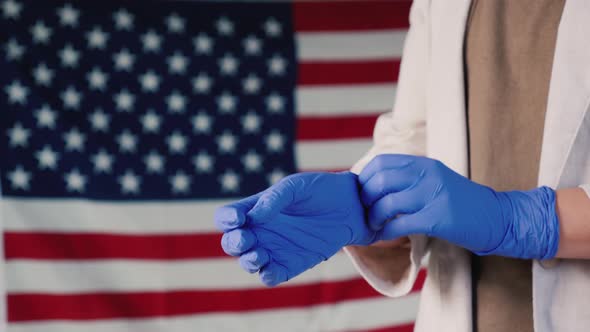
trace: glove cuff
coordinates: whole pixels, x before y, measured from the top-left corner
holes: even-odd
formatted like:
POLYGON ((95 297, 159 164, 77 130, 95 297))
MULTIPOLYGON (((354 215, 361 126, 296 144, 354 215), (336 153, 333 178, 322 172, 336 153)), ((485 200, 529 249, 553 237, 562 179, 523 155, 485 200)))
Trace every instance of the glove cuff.
POLYGON ((503 215, 503 223, 507 228, 504 238, 496 248, 483 252, 475 252, 479 255, 497 255, 528 259, 537 259, 542 260, 554 258, 557 252, 559 243, 559 224, 555 204, 555 191, 548 187, 544 186, 528 191, 495 192, 503 215))

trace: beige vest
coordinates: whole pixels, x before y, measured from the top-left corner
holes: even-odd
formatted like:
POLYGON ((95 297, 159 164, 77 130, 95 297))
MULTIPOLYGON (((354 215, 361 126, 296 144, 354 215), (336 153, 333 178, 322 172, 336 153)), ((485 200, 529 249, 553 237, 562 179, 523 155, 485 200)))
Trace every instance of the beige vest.
MULTIPOLYGON (((476 182, 490 186, 497 190, 528 190, 537 186, 540 155, 548 92, 558 26, 565 0, 473 0, 466 29, 465 50, 466 88, 469 147, 470 177, 476 182)), ((472 255, 474 327, 477 332, 508 331, 533 332, 532 305, 532 261, 495 256, 480 257, 472 255)))

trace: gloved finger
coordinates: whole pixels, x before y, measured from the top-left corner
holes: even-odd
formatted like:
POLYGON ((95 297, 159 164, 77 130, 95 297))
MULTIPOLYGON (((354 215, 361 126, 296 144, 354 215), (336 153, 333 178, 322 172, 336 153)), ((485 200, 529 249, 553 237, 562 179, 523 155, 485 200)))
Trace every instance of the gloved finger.
POLYGON ((239 259, 239 263, 241 267, 249 273, 253 273, 258 272, 262 268, 267 265, 270 261, 270 256, 266 249, 259 247, 257 247, 241 255, 239 259))
POLYGON ((359 175, 359 184, 364 185, 372 176, 380 171, 387 169, 398 169, 406 167, 412 165, 417 157, 416 156, 399 154, 383 154, 375 157, 366 165, 359 175))
POLYGON ((214 215, 215 226, 221 231, 225 232, 243 226, 246 222, 246 213, 255 205, 262 193, 258 193, 258 194, 250 196, 236 202, 217 208, 214 215))
POLYGON ((221 241, 221 246, 225 253, 232 256, 236 256, 240 255, 250 249, 256 244, 257 240, 255 234, 251 230, 242 228, 238 228, 223 234, 221 241))
POLYGON ((279 284, 288 280, 288 272, 285 267, 272 261, 264 267, 263 267, 259 273, 260 279, 265 285, 270 287, 275 286, 279 284))
POLYGON ((399 214, 411 214, 418 211, 424 207, 424 199, 419 190, 413 188, 409 190, 389 194, 376 201, 368 211, 368 216, 367 216, 369 228, 376 231, 380 229, 390 220, 399 214))
POLYGON ((286 178, 265 191, 264 191, 252 209, 246 215, 254 222, 259 223, 263 223, 273 219, 279 212, 293 203, 296 193, 293 184, 286 178))
POLYGON ((421 179, 422 175, 422 171, 417 168, 411 167, 402 167, 404 168, 386 169, 375 173, 361 188, 361 198, 362 202, 365 207, 370 207, 378 200, 388 194, 402 191, 408 189, 421 179))
POLYGON ((423 234, 432 235, 434 227, 434 218, 429 218, 423 210, 414 214, 410 214, 399 217, 386 224, 381 230, 377 232, 377 236, 378 240, 391 240, 414 234, 423 234))

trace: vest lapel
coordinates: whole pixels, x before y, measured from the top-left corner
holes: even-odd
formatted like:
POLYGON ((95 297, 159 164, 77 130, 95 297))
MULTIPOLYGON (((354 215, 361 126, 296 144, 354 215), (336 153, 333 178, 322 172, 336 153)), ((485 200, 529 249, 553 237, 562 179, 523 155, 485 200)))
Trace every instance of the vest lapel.
POLYGON ((586 0, 568 0, 565 4, 558 32, 550 86, 545 123, 539 175, 539 184, 557 187, 561 185, 561 177, 590 100, 590 2, 586 0))
POLYGON ((429 96, 427 127, 427 144, 429 156, 442 161, 451 168, 464 175, 468 174, 466 117, 463 48, 466 24, 471 0, 456 0, 454 1, 432 1, 431 62, 428 92, 429 96))
MULTIPOLYGON (((539 185, 547 185, 553 187, 576 185, 563 180, 567 163, 574 155, 572 151, 590 101, 590 19, 590 2, 586 0, 567 0, 564 7, 557 37, 546 115, 539 175, 539 185)), ((565 301, 558 301, 559 296, 564 294, 566 290, 575 292, 572 287, 578 287, 576 291, 580 293, 586 288, 570 282, 580 275, 581 268, 575 266, 576 261, 565 261, 557 264, 535 261, 533 265, 533 310, 535 331, 544 332, 560 330, 565 326, 584 326, 578 315, 570 324, 567 316, 554 314, 558 312, 574 312, 580 304, 570 298, 565 301)))
MULTIPOLYGON (((427 140, 428 156, 438 159, 459 173, 467 175, 468 171, 467 148, 467 141, 463 47, 467 17, 471 0, 455 0, 453 1, 431 1, 431 60, 428 93, 427 140)), ((470 256, 467 251, 443 241, 435 240, 432 246, 431 257, 428 272, 434 286, 427 295, 434 305, 423 304, 424 311, 420 317, 425 320, 417 325, 417 331, 472 332, 472 318, 470 256), (430 310, 431 316, 425 313, 430 310)))

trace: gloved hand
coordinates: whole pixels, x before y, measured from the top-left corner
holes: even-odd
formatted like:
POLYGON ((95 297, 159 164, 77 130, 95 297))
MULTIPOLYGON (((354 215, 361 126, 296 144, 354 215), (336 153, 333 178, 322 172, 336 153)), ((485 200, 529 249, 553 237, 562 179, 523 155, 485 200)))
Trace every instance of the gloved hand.
POLYGON ((262 282, 270 287, 291 279, 332 256, 344 246, 354 244, 368 244, 374 241, 375 235, 366 225, 363 207, 360 201, 357 175, 349 172, 340 173, 302 173, 289 176, 262 192, 218 209, 215 214, 215 222, 218 228, 225 233, 221 241, 223 250, 229 255, 240 256, 239 261, 242 268, 251 273, 259 272, 262 282))
POLYGON ((480 255, 490 254, 523 258, 548 259, 554 257, 557 251, 559 239, 559 228, 557 215, 555 209, 555 193, 551 188, 542 187, 529 191, 520 191, 498 192, 488 187, 475 183, 453 171, 440 162, 429 158, 406 155, 392 155, 379 155, 371 161, 359 175, 361 186, 361 198, 368 211, 368 221, 371 228, 379 231, 377 239, 390 239, 411 234, 422 234, 446 240, 480 255))

